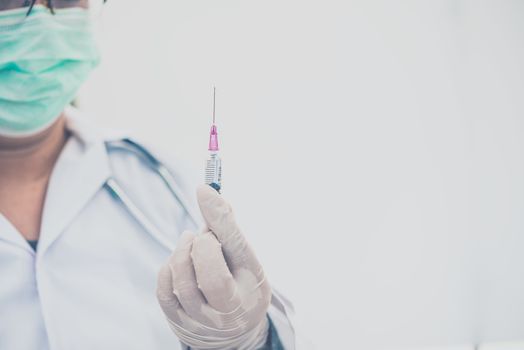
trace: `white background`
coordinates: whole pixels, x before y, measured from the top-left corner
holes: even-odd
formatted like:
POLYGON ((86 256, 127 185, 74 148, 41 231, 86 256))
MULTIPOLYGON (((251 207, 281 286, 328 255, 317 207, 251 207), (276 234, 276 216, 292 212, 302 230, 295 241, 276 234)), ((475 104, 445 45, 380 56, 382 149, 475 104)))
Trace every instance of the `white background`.
POLYGON ((103 63, 81 93, 79 105, 102 125, 127 129, 184 158, 203 171, 210 122, 212 84, 218 85, 217 112, 224 166, 224 195, 233 204, 240 222, 264 264, 271 281, 294 301, 303 333, 322 349, 369 349, 438 346, 524 339, 524 1, 485 1, 215 0, 167 1, 109 0, 100 26, 103 63))

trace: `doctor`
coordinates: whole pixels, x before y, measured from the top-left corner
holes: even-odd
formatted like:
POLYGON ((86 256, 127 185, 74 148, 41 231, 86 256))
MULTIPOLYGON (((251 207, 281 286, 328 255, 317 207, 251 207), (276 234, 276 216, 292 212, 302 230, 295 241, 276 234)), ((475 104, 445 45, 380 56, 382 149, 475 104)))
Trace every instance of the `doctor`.
POLYGON ((68 105, 99 60, 91 29, 90 14, 103 0, 0 0, 0 349, 12 350, 131 349, 294 349, 294 332, 287 316, 288 304, 271 287, 253 251, 235 222, 231 207, 210 187, 200 186, 195 194, 199 177, 187 172, 174 158, 151 153, 141 145, 119 135, 99 131, 68 105), (205 223, 203 231, 199 226, 202 217, 205 223))

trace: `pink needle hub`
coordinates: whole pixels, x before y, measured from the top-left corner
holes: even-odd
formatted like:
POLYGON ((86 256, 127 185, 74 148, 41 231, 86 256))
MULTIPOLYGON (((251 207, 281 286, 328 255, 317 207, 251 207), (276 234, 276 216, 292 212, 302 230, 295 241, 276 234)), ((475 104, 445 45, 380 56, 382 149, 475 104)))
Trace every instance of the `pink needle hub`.
POLYGON ((211 151, 219 151, 218 138, 217 128, 215 124, 213 124, 210 132, 209 146, 208 150, 211 151))

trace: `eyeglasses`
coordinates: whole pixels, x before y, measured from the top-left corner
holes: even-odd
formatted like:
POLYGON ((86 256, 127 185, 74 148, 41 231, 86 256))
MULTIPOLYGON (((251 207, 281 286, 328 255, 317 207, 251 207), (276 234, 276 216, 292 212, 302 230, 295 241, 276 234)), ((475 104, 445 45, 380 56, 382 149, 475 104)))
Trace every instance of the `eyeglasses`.
POLYGON ((29 17, 36 5, 42 5, 48 8, 52 14, 56 10, 72 8, 79 8, 89 10, 90 13, 99 13, 101 6, 108 0, 0 0, 0 14, 5 14, 5 16, 9 18, 7 22, 9 26, 15 25, 23 23, 25 19, 29 17))

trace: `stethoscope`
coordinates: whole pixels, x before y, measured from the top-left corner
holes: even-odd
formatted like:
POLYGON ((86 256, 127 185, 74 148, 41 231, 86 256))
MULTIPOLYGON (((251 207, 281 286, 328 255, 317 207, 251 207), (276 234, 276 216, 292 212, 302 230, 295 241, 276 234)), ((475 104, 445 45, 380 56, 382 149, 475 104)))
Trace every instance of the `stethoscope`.
MULTIPOLYGON (((122 150, 127 151, 135 155, 150 169, 159 176, 170 192, 185 211, 197 229, 201 225, 201 221, 198 215, 194 212, 181 192, 173 175, 166 166, 150 153, 149 151, 139 144, 129 139, 125 138, 124 139, 105 142, 106 148, 109 152, 113 150, 122 150)), ((129 213, 143 229, 149 233, 162 244, 171 250, 175 247, 174 243, 167 239, 165 235, 156 226, 131 199, 123 188, 112 176, 104 183, 104 188, 127 209, 129 213)))
MULTIPOLYGON (((174 177, 167 167, 142 146, 129 139, 125 138, 117 141, 105 141, 108 152, 112 150, 122 150, 130 152, 135 155, 140 159, 154 172, 160 177, 173 196, 185 211, 197 229, 202 223, 200 216, 194 212, 177 185, 174 177)), ((121 202, 133 218, 148 232, 167 248, 173 251, 175 246, 148 218, 130 198, 114 178, 109 178, 104 185, 113 198, 121 202)), ((288 310, 293 310, 290 301, 286 301, 287 308, 281 300, 288 300, 277 291, 273 289, 272 293, 279 298, 272 298, 272 304, 289 318, 293 317, 288 310)), ((294 327, 291 325, 292 332, 295 333, 294 327)))

